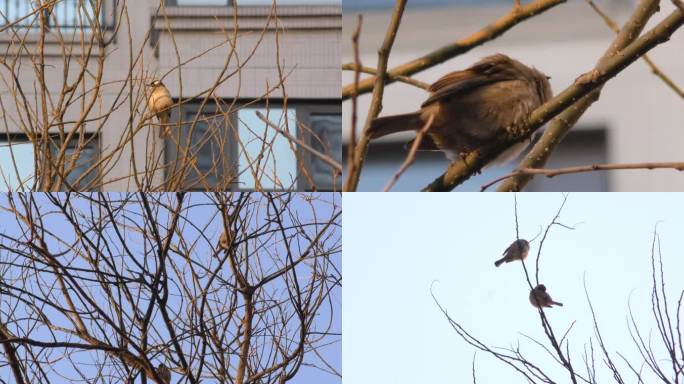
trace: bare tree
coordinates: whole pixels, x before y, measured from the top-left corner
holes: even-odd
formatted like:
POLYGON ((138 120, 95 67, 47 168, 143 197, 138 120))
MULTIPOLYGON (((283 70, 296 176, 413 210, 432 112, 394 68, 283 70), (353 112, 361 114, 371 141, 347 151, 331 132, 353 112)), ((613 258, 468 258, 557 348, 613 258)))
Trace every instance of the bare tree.
POLYGON ((339 383, 340 313, 341 274, 339 269, 341 212, 338 195, 254 194, 55 194, 9 194, 1 199, 3 228, 0 240, 0 343, 3 347, 0 362, 1 379, 19 383, 95 382, 167 383, 165 369, 170 370, 172 383, 285 383, 299 375, 321 374, 339 383), (227 241, 218 241, 225 232, 227 241))
MULTIPOLYGON (((628 333, 641 360, 636 361, 628 359, 626 351, 614 351, 604 342, 599 325, 599 313, 592 304, 586 282, 584 287, 592 318, 594 335, 579 350, 576 346, 581 344, 575 341, 571 344, 574 321, 564 330, 551 323, 543 307, 538 308, 540 323, 546 339, 539 340, 524 334, 525 339, 542 349, 553 359, 553 365, 538 361, 522 351, 520 347, 491 347, 488 342, 470 332, 448 313, 433 293, 432 297, 455 332, 467 343, 513 369, 529 383, 559 383, 557 366, 567 375, 561 382, 594 384, 600 382, 598 378, 602 368, 618 383, 636 382, 641 383, 661 382, 666 383, 680 383, 684 378, 684 347, 681 329, 684 323, 680 318, 683 309, 684 290, 679 294, 674 307, 665 289, 664 273, 659 234, 654 230, 650 257, 652 286, 651 295, 651 315, 658 329, 655 337, 644 331, 644 325, 637 323, 631 305, 628 310, 628 333), (581 361, 571 358, 581 355, 581 361)), ((564 196, 562 203, 551 221, 544 230, 534 262, 534 275, 532 279, 526 262, 520 262, 524 279, 530 290, 540 283, 540 261, 543 247, 552 228, 575 229, 562 223, 559 218, 568 196, 564 196)), ((515 207, 516 236, 519 237, 517 203, 515 207)), ((472 382, 477 382, 475 361, 473 357, 472 382)))
POLYGON ((0 61, 0 83, 4 89, 0 105, 2 136, 11 157, 11 166, 5 165, 0 182, 6 191, 10 179, 16 180, 12 189, 26 191, 87 191, 109 189, 114 182, 117 190, 171 191, 184 190, 321 190, 313 174, 313 159, 321 165, 333 186, 342 170, 336 158, 341 149, 314 131, 307 119, 293 118, 294 107, 288 99, 290 78, 307 70, 284 58, 282 41, 288 38, 277 3, 263 7, 265 24, 251 27, 254 33, 246 34, 239 29, 239 8, 236 1, 225 7, 229 25, 218 24, 214 33, 221 37, 208 47, 188 47, 177 41, 178 30, 170 27, 174 16, 166 7, 166 0, 149 1, 155 8, 148 28, 141 27, 138 13, 148 2, 104 0, 32 0, 3 9, 24 14, 0 15, 0 35, 5 52, 0 61), (266 48, 279 77, 270 84, 265 80, 260 96, 242 95, 243 69, 251 65, 266 48), (168 122, 158 120, 148 105, 153 80, 172 81, 175 100, 164 112, 175 117, 168 122), (28 143, 32 149, 34 171, 25 176, 21 171, 28 166, 17 153, 19 143, 28 143), (217 70, 205 71, 201 80, 187 74, 189 67, 218 58, 217 70), (247 106, 258 106, 265 112, 255 121, 239 121, 238 112, 247 106), (287 177, 277 171, 277 166, 294 157, 296 178, 287 177), (173 58, 166 57, 159 63, 160 37, 174 50, 173 58), (254 186, 240 184, 240 175, 251 175, 254 186), (235 93, 225 93, 227 87, 235 88, 235 93), (170 132, 169 137, 159 137, 160 132, 170 132), (240 126, 252 135, 240 134, 240 126))

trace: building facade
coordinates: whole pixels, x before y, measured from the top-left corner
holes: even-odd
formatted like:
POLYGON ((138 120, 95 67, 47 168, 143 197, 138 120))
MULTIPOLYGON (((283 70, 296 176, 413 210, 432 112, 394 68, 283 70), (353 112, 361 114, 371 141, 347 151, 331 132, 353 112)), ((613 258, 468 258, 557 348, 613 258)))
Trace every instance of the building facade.
POLYGON ((339 1, 281 1, 274 7, 270 1, 162 0, 80 2, 76 0, 63 0, 53 7, 39 7, 36 2, 1 2, 0 48, 4 52, 0 94, 2 98, 2 148, 0 152, 4 183, 10 189, 43 189, 33 176, 53 168, 37 150, 43 145, 52 147, 52 162, 69 168, 59 189, 119 191, 124 190, 283 190, 335 190, 340 183, 331 161, 322 161, 320 154, 341 163, 341 124, 339 56, 341 33, 341 5, 339 1), (173 98, 169 136, 159 135, 160 125, 147 105, 151 80, 161 80, 173 98))

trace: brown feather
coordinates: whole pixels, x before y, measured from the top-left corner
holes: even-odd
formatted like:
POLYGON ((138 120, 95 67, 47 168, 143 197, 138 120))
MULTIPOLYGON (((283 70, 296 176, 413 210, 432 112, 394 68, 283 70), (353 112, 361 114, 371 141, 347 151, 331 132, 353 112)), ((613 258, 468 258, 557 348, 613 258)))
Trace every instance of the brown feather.
MULTIPOLYGON (((452 162, 463 155, 492 142, 502 136, 510 134, 512 129, 519 126, 533 110, 551 98, 551 89, 546 76, 537 70, 502 54, 496 54, 482 59, 467 69, 448 73, 429 86, 430 95, 417 112, 402 115, 381 117, 372 122, 370 129, 370 137, 375 138, 397 132, 421 129, 429 118, 433 116, 433 123, 419 149, 424 150, 441 149, 452 162)), ((527 145, 523 143, 501 153, 507 160, 514 157, 527 145)))

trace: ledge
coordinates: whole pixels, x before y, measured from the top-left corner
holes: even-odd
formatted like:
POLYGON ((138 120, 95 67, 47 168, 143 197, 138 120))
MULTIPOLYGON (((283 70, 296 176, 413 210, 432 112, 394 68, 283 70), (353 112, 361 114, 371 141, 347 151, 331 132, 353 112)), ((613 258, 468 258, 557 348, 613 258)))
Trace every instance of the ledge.
MULTIPOLYGON (((85 43, 84 47, 86 51, 90 45, 90 41, 93 36, 92 32, 87 31, 81 36, 80 31, 75 31, 76 38, 72 41, 72 34, 69 32, 62 32, 62 39, 54 33, 50 32, 45 35, 44 44, 44 57, 63 57, 65 52, 71 56, 78 56, 83 52, 81 48, 81 41, 85 43)), ((0 47, 6 56, 12 57, 17 56, 38 56, 37 47, 40 41, 40 30, 21 30, 22 34, 18 36, 13 35, 7 31, 0 33, 0 47)), ((108 30, 103 32, 105 43, 105 51, 109 51, 109 44, 115 41, 115 37, 112 31, 108 30)), ((97 41, 93 41, 94 47, 92 55, 98 55, 97 41)))
MULTIPOLYGON (((235 21, 237 17, 237 29, 242 30, 275 30, 275 22, 266 23, 273 11, 271 6, 241 6, 237 8, 237 16, 232 7, 184 6, 169 6, 155 16, 153 22, 153 29, 160 32, 170 29, 174 31, 214 31, 224 29, 230 30, 235 29, 235 21)), ((278 28, 289 30, 313 30, 317 29, 342 30, 342 7, 334 5, 297 5, 295 6, 278 6, 275 11, 278 18, 278 28)))

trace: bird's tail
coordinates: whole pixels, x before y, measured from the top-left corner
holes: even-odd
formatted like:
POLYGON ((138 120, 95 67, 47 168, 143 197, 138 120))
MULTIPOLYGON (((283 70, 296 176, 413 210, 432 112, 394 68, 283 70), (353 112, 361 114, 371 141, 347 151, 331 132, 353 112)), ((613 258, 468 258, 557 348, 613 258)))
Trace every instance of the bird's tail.
POLYGON ((551 301, 551 305, 552 304, 560 306, 563 306, 563 304, 559 302, 553 301, 551 301))
POLYGON ((495 261, 494 265, 497 267, 498 267, 503 263, 504 263, 506 258, 504 257, 500 259, 496 261, 495 261))
POLYGON ((371 124, 369 131, 371 139, 377 138, 394 133, 413 130, 413 131, 420 130, 422 127, 423 123, 420 117, 420 112, 416 112, 412 113, 382 117, 375 119, 371 124))
POLYGON ((161 127, 160 125, 159 134, 160 138, 164 138, 170 136, 170 127, 168 126, 169 118, 169 112, 167 111, 159 114, 159 120, 161 127))

